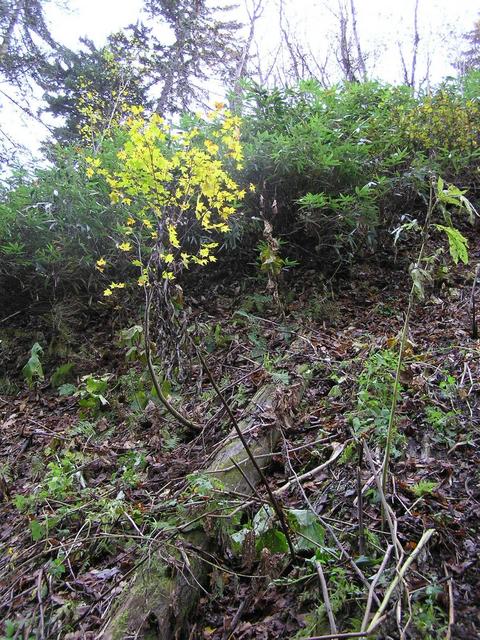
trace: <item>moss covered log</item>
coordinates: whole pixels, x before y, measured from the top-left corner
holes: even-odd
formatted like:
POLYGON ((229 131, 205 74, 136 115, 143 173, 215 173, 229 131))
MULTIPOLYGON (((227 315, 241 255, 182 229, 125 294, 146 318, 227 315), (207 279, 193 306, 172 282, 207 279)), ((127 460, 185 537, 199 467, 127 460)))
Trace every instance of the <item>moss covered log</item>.
MULTIPOLYGON (((197 528, 178 535, 175 544, 176 550, 172 551, 172 545, 167 548, 156 548, 140 568, 122 595, 121 600, 103 636, 104 640, 122 640, 129 638, 172 640, 185 637, 190 617, 197 604, 200 595, 208 582, 209 564, 201 559, 201 552, 213 551, 217 542, 207 536, 199 520, 197 528), (189 548, 195 548, 195 554, 188 553, 189 548)), ((288 389, 271 385, 264 386, 255 395, 246 411, 247 417, 240 422, 241 432, 248 437, 249 445, 260 466, 266 468, 271 461, 271 456, 279 440, 283 418, 300 399, 304 388, 302 383, 288 389)), ((233 430, 220 447, 207 470, 220 480, 225 490, 251 495, 259 480, 258 474, 233 430)))

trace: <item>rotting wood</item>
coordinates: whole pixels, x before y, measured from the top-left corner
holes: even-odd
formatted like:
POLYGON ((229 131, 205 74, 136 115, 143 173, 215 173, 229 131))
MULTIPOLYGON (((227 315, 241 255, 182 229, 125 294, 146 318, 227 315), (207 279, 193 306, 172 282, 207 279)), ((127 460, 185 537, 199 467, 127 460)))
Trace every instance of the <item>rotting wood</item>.
MULTIPOLYGON (((178 552, 159 548, 152 552, 151 556, 139 569, 124 593, 123 598, 102 636, 103 640, 118 640, 128 638, 171 640, 184 637, 189 618, 197 603, 202 589, 208 582, 209 566, 197 553, 186 556, 184 549, 194 548, 200 552, 210 552, 216 543, 206 534, 200 521, 196 528, 178 536, 176 542, 178 552), (168 555, 171 561, 164 559, 168 555)), ((304 380, 293 386, 281 387, 269 384, 263 387, 255 394, 246 411, 247 417, 239 423, 243 434, 248 434, 249 445, 255 457, 265 469, 270 464, 272 455, 280 439, 283 418, 301 399, 305 386, 304 380)), ((260 479, 258 472, 250 460, 245 458, 245 449, 233 430, 207 470, 220 480, 226 490, 251 496, 260 479), (242 470, 232 464, 234 460, 242 470)))

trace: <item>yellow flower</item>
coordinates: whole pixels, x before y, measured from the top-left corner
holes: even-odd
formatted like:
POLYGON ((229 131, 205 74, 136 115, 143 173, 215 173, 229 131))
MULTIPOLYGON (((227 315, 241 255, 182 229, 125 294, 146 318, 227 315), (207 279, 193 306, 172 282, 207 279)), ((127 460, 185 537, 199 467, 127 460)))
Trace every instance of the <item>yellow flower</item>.
POLYGON ((138 278, 137 283, 139 286, 143 286, 147 284, 148 280, 148 276, 145 274, 143 274, 138 278))
POLYGON ((86 170, 86 176, 89 178, 93 177, 94 173, 94 170, 90 167, 89 166, 86 170))
POLYGON ((173 273, 174 272, 164 271, 163 270, 162 277, 163 278, 169 280, 173 280, 175 277, 173 273))
POLYGON ((256 190, 256 186, 252 183, 250 183, 248 188, 251 193, 255 193, 256 190))
POLYGON ((96 267, 99 271, 103 273, 104 269, 107 263, 103 257, 96 261, 96 267))
POLYGON ((131 250, 132 248, 132 246, 130 242, 123 242, 118 245, 118 248, 123 251, 127 252, 131 250))
POLYGON ((112 292, 110 288, 108 288, 104 290, 103 295, 107 297, 112 295, 112 292))
POLYGON ((225 106, 225 104, 221 102, 218 101, 214 103, 215 110, 216 109, 218 111, 222 110, 225 106))
POLYGON ((150 220, 146 219, 143 219, 142 221, 145 227, 150 228, 148 229, 152 228, 152 224, 150 220))
POLYGON ((132 217, 128 217, 126 223, 129 226, 131 226, 135 224, 135 220, 132 217))
POLYGON ((125 288, 125 283, 119 283, 113 282, 109 285, 109 289, 113 290, 114 289, 121 289, 125 288))

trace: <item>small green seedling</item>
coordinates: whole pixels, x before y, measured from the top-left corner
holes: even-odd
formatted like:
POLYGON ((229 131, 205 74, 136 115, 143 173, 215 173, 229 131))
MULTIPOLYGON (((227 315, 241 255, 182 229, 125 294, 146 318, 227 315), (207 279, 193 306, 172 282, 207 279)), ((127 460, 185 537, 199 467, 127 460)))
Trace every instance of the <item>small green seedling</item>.
POLYGON ((23 375, 29 387, 32 388, 37 381, 41 382, 44 381, 44 374, 42 365, 40 358, 44 352, 40 344, 37 341, 32 347, 30 353, 30 357, 22 370, 23 375))

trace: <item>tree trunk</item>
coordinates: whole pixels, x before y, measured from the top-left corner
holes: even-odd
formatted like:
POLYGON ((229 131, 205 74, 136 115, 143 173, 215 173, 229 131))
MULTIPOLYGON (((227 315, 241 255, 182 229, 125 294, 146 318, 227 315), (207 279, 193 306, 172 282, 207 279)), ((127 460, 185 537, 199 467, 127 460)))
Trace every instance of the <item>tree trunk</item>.
MULTIPOLYGON (((216 542, 207 536, 200 519, 190 531, 178 535, 173 553, 165 548, 156 548, 148 559, 135 575, 103 636, 104 640, 121 640, 128 638, 171 640, 184 637, 190 616, 195 608, 202 589, 208 584, 209 566, 201 557, 201 553, 214 550, 216 542), (187 555, 190 549, 195 549, 195 553, 187 555)), ((303 383, 288 388, 265 385, 256 393, 247 410, 247 417, 240 422, 241 431, 248 437, 251 451, 263 469, 271 463, 271 456, 280 438, 280 428, 283 418, 293 406, 297 405, 304 391, 303 383)), ((252 496, 259 481, 259 476, 236 434, 233 430, 216 455, 208 471, 220 480, 225 490, 252 496)), ((202 514, 201 510, 192 517, 202 514)))

